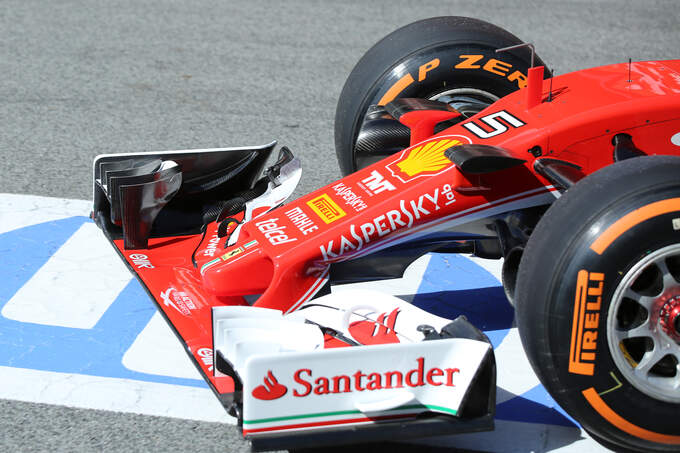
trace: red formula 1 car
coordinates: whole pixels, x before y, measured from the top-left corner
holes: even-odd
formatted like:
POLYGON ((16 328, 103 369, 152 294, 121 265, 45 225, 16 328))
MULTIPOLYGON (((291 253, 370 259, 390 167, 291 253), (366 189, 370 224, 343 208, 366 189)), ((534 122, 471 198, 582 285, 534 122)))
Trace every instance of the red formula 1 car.
POLYGON ((618 450, 678 451, 680 443, 680 189, 680 61, 633 62, 584 70, 552 78, 532 49, 511 34, 483 21, 447 16, 420 21, 397 30, 370 49, 350 74, 339 101, 336 119, 336 147, 344 178, 285 205, 301 175, 300 163, 284 146, 277 161, 259 177, 274 146, 98 156, 94 166, 94 218, 154 299, 205 378, 256 449, 351 443, 492 429, 495 398, 494 356, 486 336, 462 317, 447 321, 393 297, 364 291, 329 294, 332 284, 399 277, 417 257, 429 252, 464 252, 487 258, 503 258, 503 285, 515 307, 522 341, 536 373, 556 401, 601 443, 618 450))

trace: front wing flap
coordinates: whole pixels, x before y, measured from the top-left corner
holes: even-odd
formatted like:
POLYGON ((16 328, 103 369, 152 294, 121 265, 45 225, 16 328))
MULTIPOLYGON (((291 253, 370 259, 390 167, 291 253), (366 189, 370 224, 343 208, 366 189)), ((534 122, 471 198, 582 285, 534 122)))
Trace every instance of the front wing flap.
POLYGON ((463 318, 451 321, 431 315, 397 298, 369 291, 350 291, 319 297, 288 316, 277 310, 239 307, 214 307, 213 312, 215 374, 232 376, 236 382, 237 396, 231 411, 238 415, 244 436, 251 441, 255 449, 292 448, 310 444, 309 436, 313 436, 315 445, 380 441, 492 429, 495 398, 495 367, 491 347, 486 338, 463 318))

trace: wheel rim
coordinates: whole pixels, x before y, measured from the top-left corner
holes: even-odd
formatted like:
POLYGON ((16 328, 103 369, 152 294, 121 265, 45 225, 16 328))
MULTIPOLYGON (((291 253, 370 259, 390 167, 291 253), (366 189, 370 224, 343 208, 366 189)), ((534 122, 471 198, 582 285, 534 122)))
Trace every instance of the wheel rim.
POLYGON ((634 266, 623 278, 614 293, 608 313, 607 324, 607 336, 610 352, 618 369, 633 386, 650 397, 672 403, 680 403, 680 243, 659 249, 647 255, 634 266))
MULTIPOLYGON (((432 100, 436 100, 442 102, 446 102, 462 114, 465 119, 470 118, 499 99, 498 97, 486 91, 473 88, 456 88, 437 93, 427 99, 432 100)), ((390 149, 380 152, 362 153, 354 149, 354 160, 357 170, 377 162, 393 154, 396 150, 390 149)))
POLYGON ((493 103, 500 99, 491 93, 483 90, 472 88, 455 88, 433 95, 428 99, 447 103, 457 110, 466 118, 473 116, 481 111, 493 103))

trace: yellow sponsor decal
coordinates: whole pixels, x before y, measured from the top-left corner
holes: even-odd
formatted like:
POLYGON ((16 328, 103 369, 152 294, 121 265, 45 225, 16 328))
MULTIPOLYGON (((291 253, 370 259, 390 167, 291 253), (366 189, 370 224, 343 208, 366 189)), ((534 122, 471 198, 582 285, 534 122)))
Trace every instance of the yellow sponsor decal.
POLYGON ((465 144, 470 143, 470 140, 463 136, 449 136, 449 138, 443 138, 424 143, 407 150, 395 161, 386 166, 393 175, 398 178, 403 182, 407 182, 419 176, 429 176, 437 174, 454 165, 444 154, 449 148, 465 144))
MULTIPOLYGON (((237 255, 238 255, 246 250, 242 247, 237 248, 232 250, 224 254, 218 258, 212 260, 202 265, 200 271, 202 275, 208 269, 218 264, 222 261, 227 261, 237 255)), ((252 241, 245 245, 247 247, 257 244, 257 241, 252 241)))
POLYGON ((462 143, 458 140, 443 140, 429 143, 416 147, 407 154, 406 158, 397 163, 397 167, 408 176, 412 177, 424 172, 436 172, 450 166, 452 162, 444 155, 444 151, 453 146, 457 146, 462 143))
POLYGON ((243 252, 245 250, 241 247, 238 248, 230 251, 221 256, 222 260, 226 261, 235 256, 243 252))
POLYGON ((590 376, 594 374, 600 311, 604 279, 604 273, 590 272, 581 269, 577 276, 577 280, 574 307, 568 369, 570 373, 590 376))
POLYGON ((347 214, 325 193, 307 202, 307 204, 327 225, 345 216, 347 214))

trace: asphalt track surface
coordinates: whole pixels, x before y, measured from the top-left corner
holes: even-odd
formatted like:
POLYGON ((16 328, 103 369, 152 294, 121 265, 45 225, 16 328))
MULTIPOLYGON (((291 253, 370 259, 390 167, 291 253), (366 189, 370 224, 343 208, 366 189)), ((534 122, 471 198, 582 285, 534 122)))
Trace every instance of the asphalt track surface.
MULTIPOLYGON (((422 18, 440 15, 466 15, 484 19, 504 27, 535 45, 538 53, 558 73, 628 60, 677 58, 680 35, 678 4, 672 1, 417 1, 327 2, 305 1, 109 1, 105 2, 4 0, 0 9, 0 191, 81 199, 91 198, 91 161, 96 154, 145 150, 203 148, 260 144, 276 139, 301 157, 305 171, 298 194, 320 187, 339 176, 333 148, 333 118, 338 95, 352 66, 375 41, 400 26, 422 18)), ((8 451, 248 451, 234 426, 0 400, 0 450, 8 451)))

